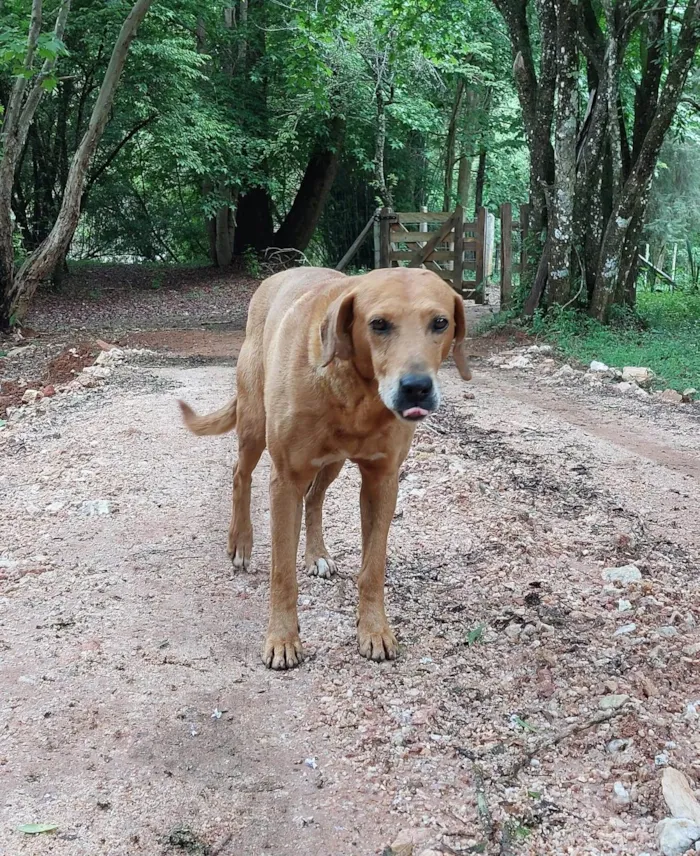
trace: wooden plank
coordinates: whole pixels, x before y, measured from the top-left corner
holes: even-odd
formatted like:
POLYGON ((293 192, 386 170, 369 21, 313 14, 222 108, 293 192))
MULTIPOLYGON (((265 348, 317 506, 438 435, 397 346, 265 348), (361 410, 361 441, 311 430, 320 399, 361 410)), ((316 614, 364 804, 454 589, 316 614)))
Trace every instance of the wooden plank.
POLYGON ((452 270, 440 269, 436 267, 434 268, 431 266, 429 269, 435 273, 442 279, 446 281, 451 283, 453 279, 454 272, 452 270))
POLYGON ((452 212, 397 212, 396 215, 401 223, 419 223, 429 222, 442 223, 452 218, 452 212))
POLYGON ((390 256, 391 250, 390 231, 391 223, 395 221, 395 215, 391 209, 386 207, 381 209, 379 216, 380 228, 380 253, 379 266, 382 268, 387 268, 391 266, 391 261, 390 256))
POLYGON ((461 290, 461 283, 463 278, 464 262, 464 247, 465 243, 464 232, 464 214, 462 206, 457 206, 455 213, 455 220, 454 231, 455 237, 454 242, 453 285, 457 290, 461 290))
MULTIPOLYGON (((394 242, 419 243, 424 243, 428 241, 435 232, 429 231, 424 232, 403 230, 405 227, 397 228, 393 225, 391 232, 391 240, 394 242)), ((450 232, 443 241, 446 243, 454 239, 454 233, 450 232)))
POLYGON ((485 290, 484 248, 486 233, 486 210, 483 206, 478 209, 476 237, 477 242, 476 255, 476 274, 475 278, 477 285, 482 285, 482 292, 481 299, 483 303, 483 294, 485 290))
POLYGON ((454 228, 454 215, 450 215, 442 226, 426 243, 415 255, 409 266, 410 268, 420 267, 423 263, 432 253, 440 242, 444 241, 445 237, 454 228))
POLYGON ((501 309, 505 309, 510 308, 512 297, 512 207, 510 203, 505 203, 501 205, 500 213, 501 225, 501 309))
MULTIPOLYGON (((414 259, 416 255, 417 250, 392 250, 390 256, 392 261, 410 261, 414 259)), ((454 258, 454 251, 448 250, 436 250, 430 254, 430 261, 452 261, 454 258)))
POLYGON ((373 215, 346 253, 335 268, 338 271, 342 271, 349 262, 355 255, 366 238, 373 226, 376 218, 373 215))

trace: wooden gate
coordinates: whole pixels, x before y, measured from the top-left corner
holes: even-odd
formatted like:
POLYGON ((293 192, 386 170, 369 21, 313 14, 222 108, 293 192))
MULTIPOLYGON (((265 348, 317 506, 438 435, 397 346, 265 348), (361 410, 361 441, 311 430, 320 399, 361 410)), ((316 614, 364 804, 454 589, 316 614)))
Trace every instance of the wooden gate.
POLYGON ((495 252, 494 218, 482 207, 478 209, 476 222, 465 222, 461 207, 452 212, 430 212, 425 209, 418 212, 395 212, 387 207, 377 210, 337 266, 336 270, 343 270, 370 233, 374 229, 375 269, 397 266, 424 267, 434 271, 466 299, 481 304, 488 303, 492 311, 509 308, 512 302, 513 274, 520 275, 523 269, 529 207, 521 204, 518 220, 513 220, 511 203, 500 206, 500 231, 498 252, 495 252), (492 277, 500 275, 500 281, 492 282, 492 277), (498 270, 494 271, 494 255, 498 270), (467 276, 473 270, 473 279, 467 276), (516 247, 512 244, 515 233, 516 247))
POLYGON ((378 215, 378 256, 374 266, 387 267, 401 265, 411 267, 424 267, 433 271, 466 298, 479 303, 483 302, 485 273, 484 254, 486 235, 487 211, 480 207, 476 222, 465 222, 462 208, 458 207, 454 212, 395 212, 387 208, 381 209, 378 215), (474 271, 474 279, 465 280, 465 271, 474 271))

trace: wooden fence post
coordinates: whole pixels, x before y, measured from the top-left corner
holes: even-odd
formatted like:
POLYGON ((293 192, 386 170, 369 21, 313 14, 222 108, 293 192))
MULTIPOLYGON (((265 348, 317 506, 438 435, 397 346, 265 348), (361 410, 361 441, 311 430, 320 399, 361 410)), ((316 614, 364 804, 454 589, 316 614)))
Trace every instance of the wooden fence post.
POLYGON ((512 207, 510 203, 505 203, 501 205, 500 213, 501 229, 501 251, 500 255, 501 269, 501 294, 500 309, 502 310, 510 308, 512 297, 512 207))
POLYGON ((391 252, 390 232, 393 210, 390 208, 385 207, 380 210, 379 219, 380 232, 379 251, 379 268, 389 268, 391 264, 390 256, 391 252))
POLYGON ((454 218, 454 239, 453 248, 454 252, 453 275, 453 287, 461 296, 463 288, 464 243, 464 233, 465 229, 464 220, 464 211, 462 205, 456 207, 454 218))
POLYGON ((484 255, 486 239, 486 209, 482 206, 478 208, 476 231, 475 302, 480 303, 485 303, 485 272, 484 255), (481 288, 481 292, 479 295, 479 288, 481 288))
POLYGON ((374 269, 378 269, 380 266, 380 220, 381 208, 377 208, 375 212, 373 233, 374 245, 374 269))

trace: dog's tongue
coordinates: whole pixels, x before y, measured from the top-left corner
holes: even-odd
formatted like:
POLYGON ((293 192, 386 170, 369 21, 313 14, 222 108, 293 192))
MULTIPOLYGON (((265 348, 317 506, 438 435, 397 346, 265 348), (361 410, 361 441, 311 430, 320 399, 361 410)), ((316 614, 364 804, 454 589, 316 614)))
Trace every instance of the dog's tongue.
POLYGON ((403 411, 402 415, 405 418, 411 419, 422 418, 428 415, 429 411, 419 407, 414 407, 403 411))

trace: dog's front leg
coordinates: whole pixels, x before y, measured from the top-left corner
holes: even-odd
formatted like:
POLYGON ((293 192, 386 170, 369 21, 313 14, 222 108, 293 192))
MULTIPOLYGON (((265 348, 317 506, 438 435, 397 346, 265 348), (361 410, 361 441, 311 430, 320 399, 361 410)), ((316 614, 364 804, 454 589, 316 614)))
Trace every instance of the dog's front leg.
POLYGON ((359 596, 358 637, 360 652, 365 657, 378 661, 395 658, 398 653, 398 644, 386 618, 384 603, 384 591, 387 539, 396 504, 398 488, 398 471, 361 465, 362 483, 360 502, 363 546, 362 565, 358 581, 359 596))
POLYGON ((268 630, 263 651, 263 659, 266 665, 274 669, 289 669, 299 664, 304 657, 299 634, 297 607, 298 590, 296 572, 296 559, 301 523, 304 487, 293 477, 281 472, 273 465, 270 481, 271 525, 272 544, 271 559, 270 612, 268 630))

